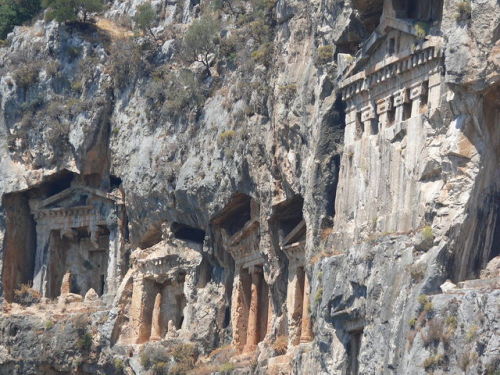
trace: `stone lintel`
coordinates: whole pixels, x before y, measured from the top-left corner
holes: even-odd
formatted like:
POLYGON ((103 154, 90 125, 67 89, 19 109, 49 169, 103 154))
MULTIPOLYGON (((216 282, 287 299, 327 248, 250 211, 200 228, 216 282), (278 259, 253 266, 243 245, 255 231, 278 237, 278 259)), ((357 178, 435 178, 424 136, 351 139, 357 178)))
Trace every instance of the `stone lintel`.
POLYGON ((406 89, 401 89, 397 91, 396 91, 394 95, 393 94, 394 100, 394 106, 397 107, 409 102, 409 99, 408 94, 406 89))
POLYGON ((235 258, 235 262, 237 266, 241 266, 243 268, 250 268, 255 266, 262 265, 265 261, 264 257, 257 251, 243 257, 237 258, 235 258))
POLYGON ((392 57, 384 60, 376 64, 371 68, 344 79, 339 86, 341 90, 343 100, 346 100, 359 92, 368 90, 373 86, 379 83, 430 62, 441 57, 442 53, 441 49, 433 42, 425 42, 422 48, 414 52, 408 51, 407 53, 396 58, 392 57))
POLYGON ((301 221, 297 226, 293 228, 289 234, 284 238, 282 242, 282 246, 285 246, 292 243, 296 238, 305 234, 306 226, 305 220, 301 220, 301 221))
POLYGON ((228 241, 230 246, 234 246, 236 245, 244 239, 255 232, 258 229, 259 225, 259 221, 254 219, 247 222, 241 230, 232 236, 230 237, 228 241))
POLYGON ((384 98, 377 100, 377 114, 382 114, 392 109, 392 96, 388 96, 384 98))
POLYGON ((305 241, 299 241, 301 242, 296 242, 286 246, 282 247, 282 251, 286 254, 287 258, 291 261, 293 260, 299 263, 304 263, 305 255, 305 241))
POLYGON ((64 190, 54 195, 47 198, 40 203, 40 208, 51 204, 64 198, 64 197, 72 195, 79 190, 84 191, 93 195, 112 202, 116 202, 117 198, 115 195, 101 191, 97 189, 86 186, 75 186, 64 190))
POLYGON ((375 119, 376 115, 375 114, 375 108, 371 105, 367 105, 361 109, 361 121, 363 122, 375 119))
POLYGON ((77 207, 63 208, 42 209, 35 211, 35 219, 46 217, 52 217, 61 216, 68 217, 66 216, 89 215, 93 215, 91 214, 97 215, 94 211, 94 206, 75 206, 77 207))
POLYGON ((423 82, 418 82, 410 86, 409 91, 409 99, 412 100, 416 99, 423 95, 424 93, 424 87, 423 82))

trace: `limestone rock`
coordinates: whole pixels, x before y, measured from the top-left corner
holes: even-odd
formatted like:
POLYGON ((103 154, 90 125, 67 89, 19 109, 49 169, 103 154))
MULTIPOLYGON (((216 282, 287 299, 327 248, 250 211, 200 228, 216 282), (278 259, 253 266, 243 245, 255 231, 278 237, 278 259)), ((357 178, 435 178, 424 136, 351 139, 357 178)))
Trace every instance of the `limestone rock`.
POLYGON ((93 288, 90 288, 85 295, 84 300, 86 302, 94 302, 98 300, 99 298, 98 294, 96 292, 93 288))
POLYGON ((440 288, 443 293, 447 293, 449 292, 457 289, 457 285, 453 283, 449 280, 445 280, 447 281, 441 285, 440 288))
POLYGON ((71 291, 71 273, 67 272, 66 272, 63 277, 61 285, 60 292, 61 296, 63 296, 69 294, 71 291))
POLYGON ((500 277, 500 256, 498 256, 489 261, 488 263, 484 270, 481 271, 480 276, 481 279, 488 279, 493 278, 500 277))

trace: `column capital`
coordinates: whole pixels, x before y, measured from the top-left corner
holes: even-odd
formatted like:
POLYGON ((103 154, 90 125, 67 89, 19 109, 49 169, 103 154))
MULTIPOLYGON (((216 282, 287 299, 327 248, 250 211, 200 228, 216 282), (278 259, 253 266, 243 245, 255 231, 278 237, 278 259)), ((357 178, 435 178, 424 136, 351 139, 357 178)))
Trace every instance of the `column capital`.
POLYGON ((385 113, 391 109, 392 109, 392 96, 387 96, 387 97, 377 100, 376 105, 377 103, 377 109, 376 107, 377 113, 378 115, 385 113))
POLYGON ((418 82, 413 84, 412 84, 409 89, 409 99, 412 100, 418 98, 424 94, 424 83, 422 82, 418 82))
POLYGON ((369 104, 361 109, 361 121, 363 122, 368 121, 375 118, 375 116, 376 118, 375 109, 373 105, 369 104))
POLYGON ((408 93, 406 88, 405 88, 395 92, 393 96, 394 96, 394 106, 397 107, 409 102, 409 100, 408 93))

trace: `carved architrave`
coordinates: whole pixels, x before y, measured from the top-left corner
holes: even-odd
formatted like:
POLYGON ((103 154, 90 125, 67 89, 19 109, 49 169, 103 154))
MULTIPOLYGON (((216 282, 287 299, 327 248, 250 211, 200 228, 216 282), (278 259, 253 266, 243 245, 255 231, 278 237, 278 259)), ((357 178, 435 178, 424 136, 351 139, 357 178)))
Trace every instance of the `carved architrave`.
POLYGON ((258 248, 259 224, 258 220, 249 220, 241 230, 229 238, 225 238, 226 247, 233 257, 236 264, 245 268, 264 263, 264 259, 260 253, 258 248))

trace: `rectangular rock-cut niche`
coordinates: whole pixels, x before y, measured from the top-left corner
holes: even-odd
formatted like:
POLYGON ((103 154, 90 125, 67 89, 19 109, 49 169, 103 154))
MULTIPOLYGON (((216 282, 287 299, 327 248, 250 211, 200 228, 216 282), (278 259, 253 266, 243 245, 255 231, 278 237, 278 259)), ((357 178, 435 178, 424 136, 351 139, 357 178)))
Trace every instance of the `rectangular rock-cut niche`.
POLYGON ((30 210, 28 195, 24 193, 14 193, 3 196, 2 205, 5 211, 6 221, 6 231, 3 245, 4 253, 3 260, 2 279, 3 293, 4 297, 7 301, 12 302, 14 298, 14 294, 15 290, 20 288, 22 284, 32 286, 36 251, 36 229, 34 220, 30 210))
POLYGON ((143 343, 148 341, 161 340, 168 332, 170 327, 173 329, 178 330, 182 328, 184 321, 184 309, 186 306, 186 299, 184 293, 184 281, 168 281, 161 284, 149 279, 138 278, 134 279, 130 314, 131 318, 131 325, 130 329, 132 336, 132 341, 136 343, 143 343))
POLYGON ((91 234, 88 227, 83 227, 64 231, 60 230, 54 230, 50 232, 48 247, 47 291, 46 296, 50 298, 55 298, 59 296, 63 277, 68 271, 71 275, 71 281, 70 292, 84 296, 90 288, 94 289, 100 297, 105 291, 105 283, 108 264, 109 240, 110 233, 106 227, 99 226, 96 231, 96 236, 95 240, 91 238, 91 234))
POLYGON ((269 301, 269 292, 268 287, 264 280, 262 268, 258 266, 247 269, 242 268, 236 276, 235 297, 233 303, 233 343, 240 351, 247 352, 251 352, 255 350, 258 343, 263 340, 267 332, 269 301))
POLYGON ((306 228, 303 216, 303 205, 304 201, 301 195, 297 195, 290 199, 273 207, 273 213, 271 217, 271 227, 275 236, 277 233, 277 239, 281 247, 305 240, 306 228))
POLYGON ((2 198, 2 206, 5 211, 5 235, 3 244, 2 275, 2 294, 7 301, 12 302, 14 298, 15 291, 24 284, 32 287, 36 260, 36 243, 37 239, 36 224, 30 203, 34 199, 42 199, 53 194, 56 194, 69 187, 75 175, 68 171, 64 170, 48 178, 42 183, 30 189, 23 191, 5 194, 2 198))
POLYGON ((349 341, 347 344, 347 375, 359 375, 359 355, 362 341, 363 331, 363 326, 354 328, 348 332, 349 336, 349 341))

